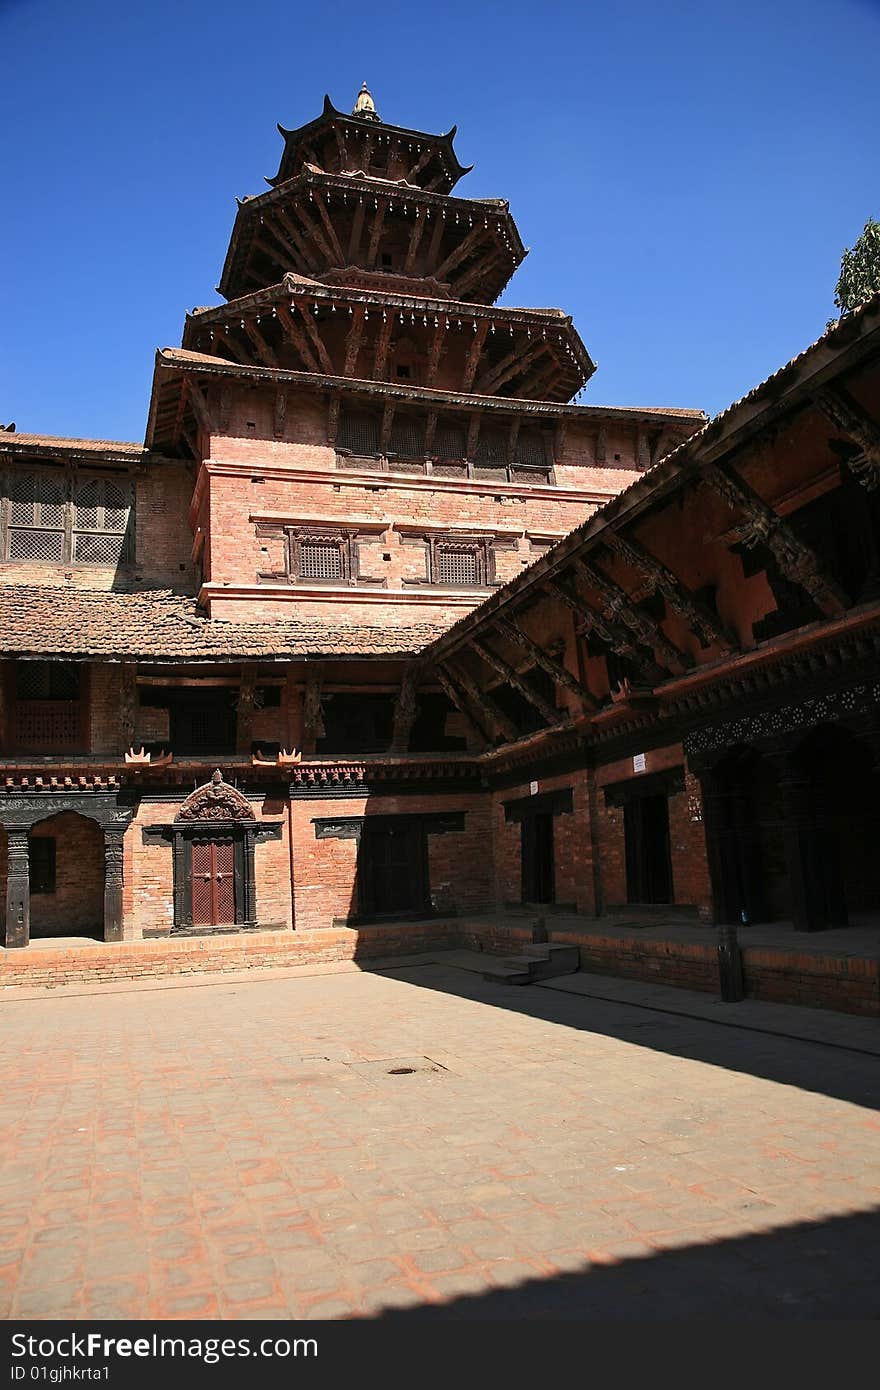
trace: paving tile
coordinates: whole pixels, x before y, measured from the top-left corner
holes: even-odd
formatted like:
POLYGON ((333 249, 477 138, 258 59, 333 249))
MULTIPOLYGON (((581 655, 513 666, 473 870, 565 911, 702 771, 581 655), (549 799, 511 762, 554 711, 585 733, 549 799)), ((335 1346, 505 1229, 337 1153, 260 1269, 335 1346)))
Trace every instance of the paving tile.
POLYGON ((559 989, 495 987, 448 965, 387 972, 251 980, 237 993, 205 976, 198 986, 22 999, 0 1019, 9 1049, 25 1059, 0 1095, 0 1317, 272 1319, 439 1316, 567 1317, 724 1316, 876 1316, 880 1141, 874 1056, 751 1031, 559 989), (449 1071, 396 1079, 363 1064, 419 1056, 438 1059, 449 1071))

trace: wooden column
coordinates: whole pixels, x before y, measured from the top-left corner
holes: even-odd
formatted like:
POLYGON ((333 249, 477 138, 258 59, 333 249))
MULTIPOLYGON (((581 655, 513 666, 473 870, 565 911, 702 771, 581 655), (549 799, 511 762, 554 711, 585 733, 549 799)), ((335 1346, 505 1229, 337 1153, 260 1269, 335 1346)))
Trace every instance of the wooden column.
POLYGON ((391 753, 404 753, 408 751, 411 731, 418 714, 417 688, 421 673, 419 668, 414 665, 408 667, 404 673, 394 708, 393 719, 393 731, 390 749, 391 753))
POLYGON ((242 667, 237 705, 236 750, 238 754, 250 754, 253 737, 253 722, 255 706, 255 692, 257 672, 256 666, 247 665, 242 667))
POLYGON ((123 663, 120 668, 120 703, 119 716, 120 746, 119 751, 123 754, 133 747, 136 727, 137 701, 136 666, 130 663, 123 663))
POLYGON ((123 846, 124 828, 104 827, 104 941, 109 942, 121 942, 123 938, 123 903, 124 861, 123 846))
POLYGON ((323 668, 320 664, 312 663, 307 666, 303 708, 303 753, 309 755, 315 752, 317 739, 324 736, 324 731, 321 703, 323 668))
POLYGON ((6 948, 21 948, 29 945, 30 909, 29 861, 28 828, 7 826, 8 862, 6 916, 6 948))

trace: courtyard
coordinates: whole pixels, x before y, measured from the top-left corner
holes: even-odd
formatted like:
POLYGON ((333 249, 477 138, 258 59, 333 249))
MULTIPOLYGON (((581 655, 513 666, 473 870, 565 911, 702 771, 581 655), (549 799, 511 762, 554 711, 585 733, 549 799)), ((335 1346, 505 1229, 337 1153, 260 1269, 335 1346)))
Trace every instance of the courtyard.
POLYGON ((0 1110, 3 1155, 0 1281, 3 1317, 20 1319, 681 1318, 700 1316, 811 1318, 876 1316, 880 1190, 880 1086, 872 1021, 752 1002, 728 1007, 684 992, 581 975, 526 989, 483 982, 479 974, 437 958, 370 973, 346 966, 49 991, 7 990, 2 1015, 5 1074, 0 1110))

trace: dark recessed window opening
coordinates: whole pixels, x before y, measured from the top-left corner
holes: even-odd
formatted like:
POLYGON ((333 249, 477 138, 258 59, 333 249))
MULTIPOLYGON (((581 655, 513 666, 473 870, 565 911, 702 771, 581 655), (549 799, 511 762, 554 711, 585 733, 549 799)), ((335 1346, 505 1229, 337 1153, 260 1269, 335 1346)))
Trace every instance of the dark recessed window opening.
POLYGON ((50 895, 56 893, 56 859, 57 843, 55 837, 42 836, 29 838, 29 869, 30 891, 32 895, 43 894, 50 895))
POLYGON ((78 667, 69 663, 39 662, 22 662, 15 667, 16 698, 20 701, 77 701, 80 696, 80 672, 78 667))
POLYGON ((342 692, 328 692, 323 697, 322 710, 325 733, 317 742, 317 751, 329 753, 373 753, 386 751, 391 743, 393 723, 394 698, 389 695, 371 695, 342 692))
POLYGON ((410 365, 401 363, 396 365, 396 374, 399 379, 410 379, 411 373, 410 365))

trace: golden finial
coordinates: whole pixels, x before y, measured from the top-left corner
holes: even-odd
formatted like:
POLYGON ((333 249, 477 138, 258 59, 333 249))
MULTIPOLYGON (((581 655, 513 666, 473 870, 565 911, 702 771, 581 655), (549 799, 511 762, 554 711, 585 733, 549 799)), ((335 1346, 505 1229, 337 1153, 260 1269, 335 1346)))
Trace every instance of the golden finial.
POLYGON ((372 95, 369 90, 365 80, 358 94, 352 115, 371 120, 380 120, 372 95))

